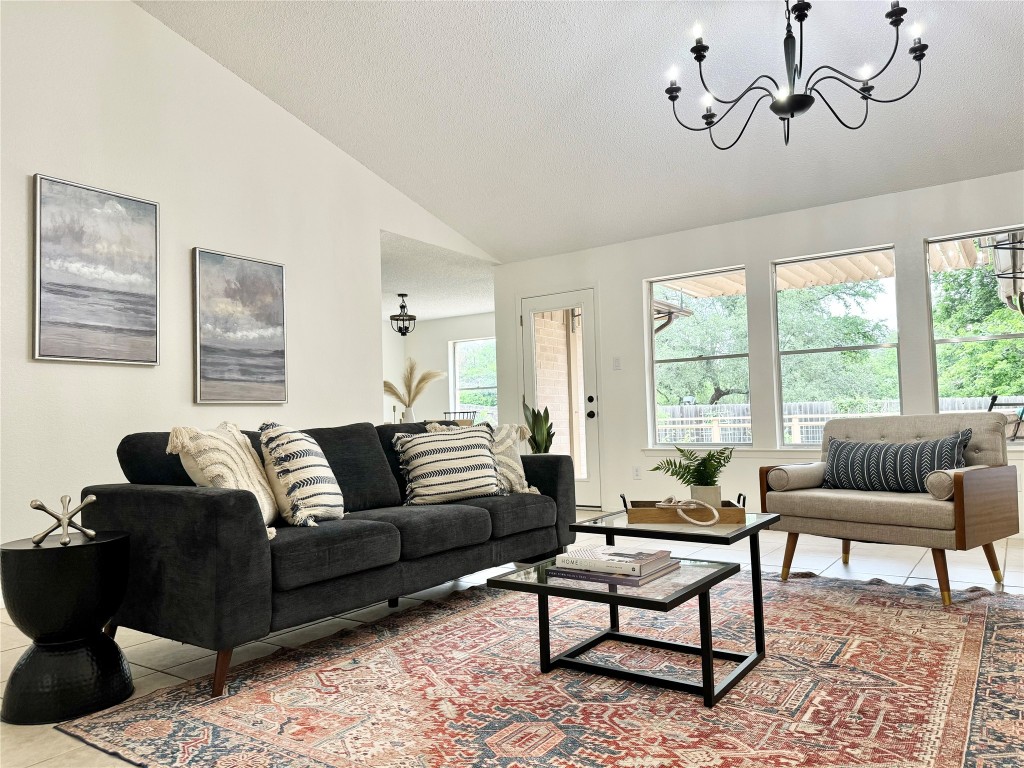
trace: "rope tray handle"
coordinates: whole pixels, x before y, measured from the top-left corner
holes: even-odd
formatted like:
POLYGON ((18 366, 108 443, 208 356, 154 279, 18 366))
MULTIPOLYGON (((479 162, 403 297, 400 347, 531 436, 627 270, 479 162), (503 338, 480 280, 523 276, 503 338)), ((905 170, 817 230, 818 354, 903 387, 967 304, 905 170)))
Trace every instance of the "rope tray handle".
POLYGON ((717 509, 713 506, 695 499, 690 499, 678 500, 674 496, 670 496, 655 505, 658 508, 675 509, 678 516, 684 521, 691 524, 699 526, 711 526, 719 523, 720 515, 717 509), (706 509, 711 511, 713 518, 709 521, 699 521, 692 518, 687 514, 685 510, 696 510, 698 509, 706 509))

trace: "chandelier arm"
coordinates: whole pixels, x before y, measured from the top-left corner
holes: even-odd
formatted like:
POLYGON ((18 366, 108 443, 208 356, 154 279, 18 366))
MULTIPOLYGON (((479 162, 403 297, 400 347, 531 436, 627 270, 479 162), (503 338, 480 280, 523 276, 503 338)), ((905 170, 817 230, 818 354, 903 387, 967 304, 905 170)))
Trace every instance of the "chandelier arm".
POLYGON ((709 136, 713 145, 720 150, 727 150, 733 147, 742 137, 758 105, 766 98, 771 98, 770 92, 758 98, 754 104, 744 124, 736 138, 729 145, 722 146, 717 143, 714 138, 713 134, 709 129, 709 136))
POLYGON ((899 47, 899 25, 895 27, 895 35, 894 46, 889 58, 884 66, 870 78, 868 78, 868 81, 873 80, 880 76, 887 69, 894 59, 899 47))
POLYGON ((778 83, 769 75, 763 74, 754 79, 750 85, 738 96, 734 99, 724 99, 714 95, 706 84, 703 73, 702 67, 702 63, 698 62, 699 75, 701 84, 707 94, 712 96, 718 102, 724 104, 734 104, 738 102, 748 93, 752 90, 758 89, 763 90, 767 93, 771 93, 768 89, 763 86, 756 86, 759 80, 766 79, 772 83, 777 91, 779 88, 778 83))
POLYGON ((868 110, 869 102, 865 99, 865 108, 864 115, 860 123, 853 125, 847 124, 839 115, 826 98, 823 93, 815 88, 812 88, 811 93, 816 93, 829 109, 838 122, 846 128, 852 130, 858 129, 865 124, 868 116, 868 110))
POLYGON ((887 69, 893 60, 898 49, 899 43, 899 28, 896 26, 896 36, 893 49, 888 60, 884 66, 871 77, 866 79, 852 76, 837 69, 829 65, 822 65, 816 68, 807 79, 808 84, 805 88, 805 93, 810 93, 811 90, 820 80, 813 83, 810 82, 819 71, 825 70, 833 72, 851 82, 868 82, 877 78, 887 69))
POLYGON ((867 95, 858 89, 841 79, 833 76, 825 76, 818 79, 810 88, 815 91, 818 84, 827 80, 833 80, 842 84, 862 97, 877 103, 895 103, 909 96, 916 88, 919 83, 922 73, 922 66, 920 60, 918 63, 919 69, 914 84, 905 93, 898 97, 890 99, 882 99, 867 95))
POLYGON ((680 125, 686 129, 695 132, 701 132, 709 130, 711 126, 707 125, 697 128, 690 126, 681 121, 676 112, 676 102, 672 102, 673 115, 679 125, 680 125))

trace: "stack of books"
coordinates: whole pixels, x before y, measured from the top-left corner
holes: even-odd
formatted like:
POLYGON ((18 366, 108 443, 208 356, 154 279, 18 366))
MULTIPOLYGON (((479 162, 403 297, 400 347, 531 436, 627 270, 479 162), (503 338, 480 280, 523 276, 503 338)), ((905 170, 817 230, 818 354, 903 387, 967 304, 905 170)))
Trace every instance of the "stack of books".
POLYGON ((621 545, 608 545, 578 550, 558 555, 554 566, 547 568, 547 577, 599 582, 623 586, 638 587, 655 580, 679 568, 680 562, 672 559, 668 550, 657 550, 621 545))

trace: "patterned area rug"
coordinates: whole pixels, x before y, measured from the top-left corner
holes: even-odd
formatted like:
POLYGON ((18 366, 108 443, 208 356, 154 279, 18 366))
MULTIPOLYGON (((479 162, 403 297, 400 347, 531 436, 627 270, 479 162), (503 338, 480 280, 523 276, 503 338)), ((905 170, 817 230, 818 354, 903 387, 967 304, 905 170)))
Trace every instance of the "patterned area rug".
MULTIPOLYGON (((209 679, 186 683, 60 726, 60 730, 140 765, 215 768, 633 768, 826 766, 1019 768, 1024 762, 1024 597, 992 594, 980 589, 956 594, 953 606, 944 610, 934 589, 816 578, 792 579, 786 584, 767 574, 765 588, 768 658, 710 710, 695 696, 563 669, 544 676, 538 669, 536 601, 532 596, 477 587, 363 627, 240 666, 229 675, 229 696, 209 699, 209 679)), ((742 573, 712 591, 715 647, 746 650, 752 647, 749 577, 742 573)), ((697 658, 640 647, 603 645, 591 652, 604 661, 698 679, 697 658)), ((557 598, 551 604, 554 652, 602 629, 606 608, 557 598)), ((687 642, 697 642, 696 599, 668 614, 623 610, 624 629, 687 642)))

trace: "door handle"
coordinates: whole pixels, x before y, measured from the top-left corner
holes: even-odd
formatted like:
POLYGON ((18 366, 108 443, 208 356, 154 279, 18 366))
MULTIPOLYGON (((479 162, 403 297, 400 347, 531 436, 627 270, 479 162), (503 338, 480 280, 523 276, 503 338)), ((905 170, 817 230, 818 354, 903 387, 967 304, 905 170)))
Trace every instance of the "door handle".
POLYGON ((594 410, 591 410, 586 413, 587 418, 591 419, 595 418, 597 414, 594 410))

